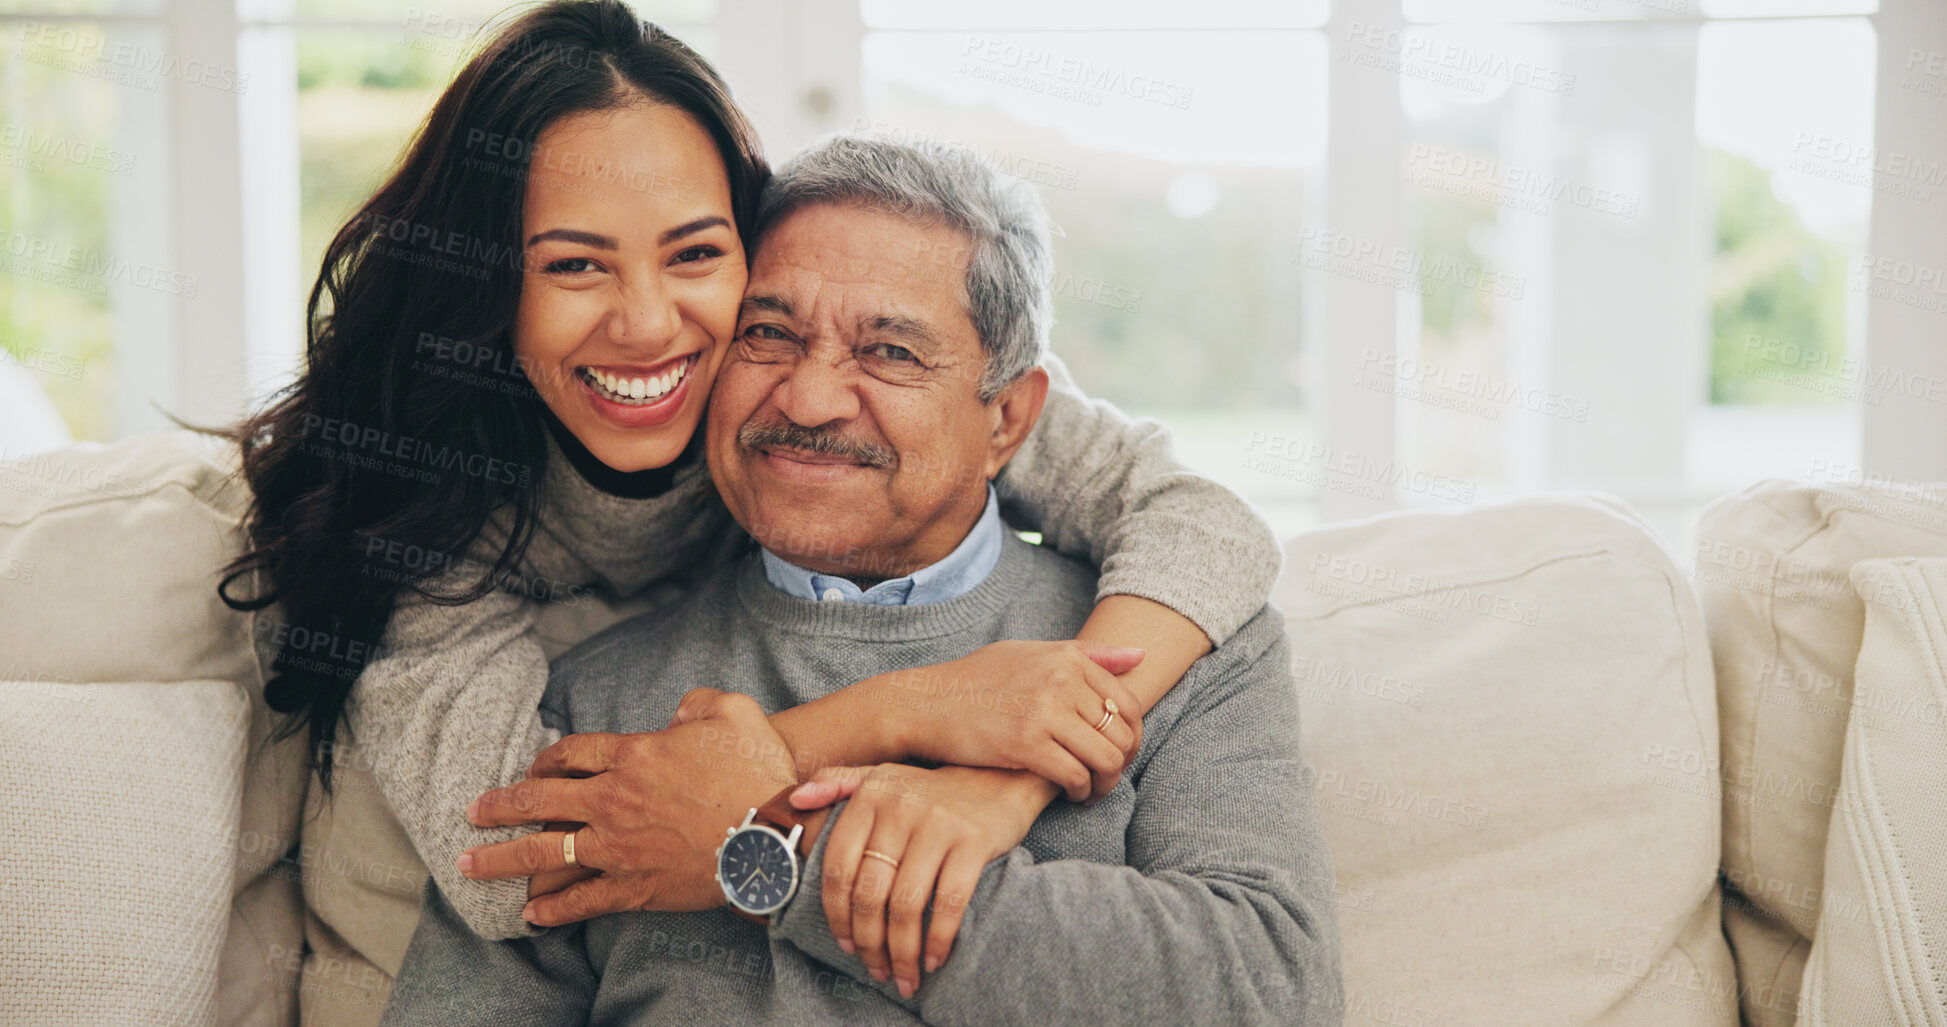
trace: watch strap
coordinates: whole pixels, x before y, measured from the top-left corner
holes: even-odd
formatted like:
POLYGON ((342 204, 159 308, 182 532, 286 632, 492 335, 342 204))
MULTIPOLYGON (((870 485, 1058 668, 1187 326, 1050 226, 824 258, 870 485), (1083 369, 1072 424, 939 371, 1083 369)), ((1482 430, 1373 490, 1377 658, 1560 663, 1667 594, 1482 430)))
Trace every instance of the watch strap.
MULTIPOLYGON (((807 812, 798 810, 789 803, 789 795, 800 786, 794 783, 786 786, 757 809, 753 821, 765 824, 777 830, 788 838, 793 829, 802 827, 807 812)), ((808 860, 814 840, 806 833, 801 833, 796 843, 796 850, 800 861, 808 860)))

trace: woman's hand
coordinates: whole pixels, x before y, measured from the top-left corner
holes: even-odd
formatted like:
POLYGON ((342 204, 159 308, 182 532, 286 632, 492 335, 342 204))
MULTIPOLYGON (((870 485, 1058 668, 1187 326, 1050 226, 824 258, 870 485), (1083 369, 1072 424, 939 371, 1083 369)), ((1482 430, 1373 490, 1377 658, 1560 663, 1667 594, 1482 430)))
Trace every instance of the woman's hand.
POLYGON ((1027 770, 1059 786, 1072 801, 1098 800, 1109 792, 1140 745, 1142 704, 1115 676, 1134 669, 1144 658, 1144 650, 1071 641, 1039 642, 1006 641, 989 644, 960 659, 936 665, 889 672, 860 683, 870 689, 873 708, 894 721, 888 732, 904 758, 936 764, 1027 770), (1111 702, 1117 714, 1103 722, 1111 702))
POLYGON ((898 764, 825 768, 791 794, 792 806, 804 810, 823 808, 848 797, 851 801, 827 834, 823 859, 823 905, 840 947, 858 954, 877 981, 894 978, 901 995, 910 999, 919 985, 921 969, 923 914, 930 905, 932 917, 923 940, 926 973, 935 971, 946 959, 985 865, 1018 845, 1052 796, 1053 785, 1032 773, 951 766, 931 770, 898 764))

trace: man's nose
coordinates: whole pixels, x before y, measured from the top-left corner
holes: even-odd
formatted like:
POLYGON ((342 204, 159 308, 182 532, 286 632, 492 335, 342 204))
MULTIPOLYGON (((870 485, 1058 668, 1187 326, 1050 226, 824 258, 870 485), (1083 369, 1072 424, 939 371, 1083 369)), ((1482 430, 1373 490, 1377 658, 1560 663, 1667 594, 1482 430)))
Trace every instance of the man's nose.
POLYGON ((667 348, 681 331, 682 315, 674 296, 660 282, 653 280, 645 283, 627 285, 616 290, 616 302, 609 319, 610 334, 617 343, 631 349, 644 351, 644 355, 657 355, 667 348))
POLYGON ((788 376, 773 390, 772 399, 778 410, 796 424, 812 427, 854 419, 860 415, 860 403, 851 375, 832 361, 812 353, 797 361, 788 376))

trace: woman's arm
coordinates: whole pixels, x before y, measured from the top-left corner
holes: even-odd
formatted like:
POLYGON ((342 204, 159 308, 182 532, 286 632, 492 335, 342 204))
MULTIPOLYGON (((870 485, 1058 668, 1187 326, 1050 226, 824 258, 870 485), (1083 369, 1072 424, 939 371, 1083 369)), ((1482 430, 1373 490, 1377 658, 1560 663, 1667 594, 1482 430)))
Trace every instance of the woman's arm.
POLYGON ((483 938, 503 939, 539 933, 520 916, 528 895, 525 879, 479 880, 460 875, 455 860, 470 846, 516 839, 536 831, 538 824, 480 829, 467 820, 466 807, 485 791, 522 780, 535 754, 555 738, 543 725, 537 708, 548 679, 548 661, 535 631, 536 601, 497 590, 465 605, 443 606, 416 599, 401 599, 384 638, 380 656, 368 664, 354 691, 348 714, 352 739, 377 780, 380 791, 455 913, 483 938))
MULTIPOLYGON (((996 481, 1005 514, 1020 527, 1041 532, 1044 544, 1101 567, 1097 600, 1120 595, 1150 600, 1192 623, 1209 644, 1221 645, 1264 605, 1279 571, 1280 553, 1274 534, 1244 499, 1184 467, 1173 455, 1168 429, 1156 421, 1130 419, 1111 404, 1083 396, 1060 361, 1050 354, 1044 361, 1051 388, 1039 422, 996 481)), ((1095 640, 1149 648, 1153 658, 1181 645, 1182 632, 1170 631, 1163 647, 1150 644, 1157 619, 1099 608, 1083 634, 1095 640)), ((1172 684, 1207 647, 1173 667, 1172 684)), ((1150 673, 1161 677, 1167 669, 1144 661, 1150 673)))

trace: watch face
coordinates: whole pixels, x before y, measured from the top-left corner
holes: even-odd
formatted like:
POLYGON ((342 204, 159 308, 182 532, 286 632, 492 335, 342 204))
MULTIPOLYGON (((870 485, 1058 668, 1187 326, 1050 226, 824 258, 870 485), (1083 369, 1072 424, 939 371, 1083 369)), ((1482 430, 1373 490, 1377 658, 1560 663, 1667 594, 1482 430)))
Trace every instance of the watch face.
POLYGON ((719 855, 718 876, 728 899, 747 912, 765 914, 781 908, 791 896, 797 882, 798 864, 784 837, 768 827, 750 826, 739 830, 727 839, 719 855))

